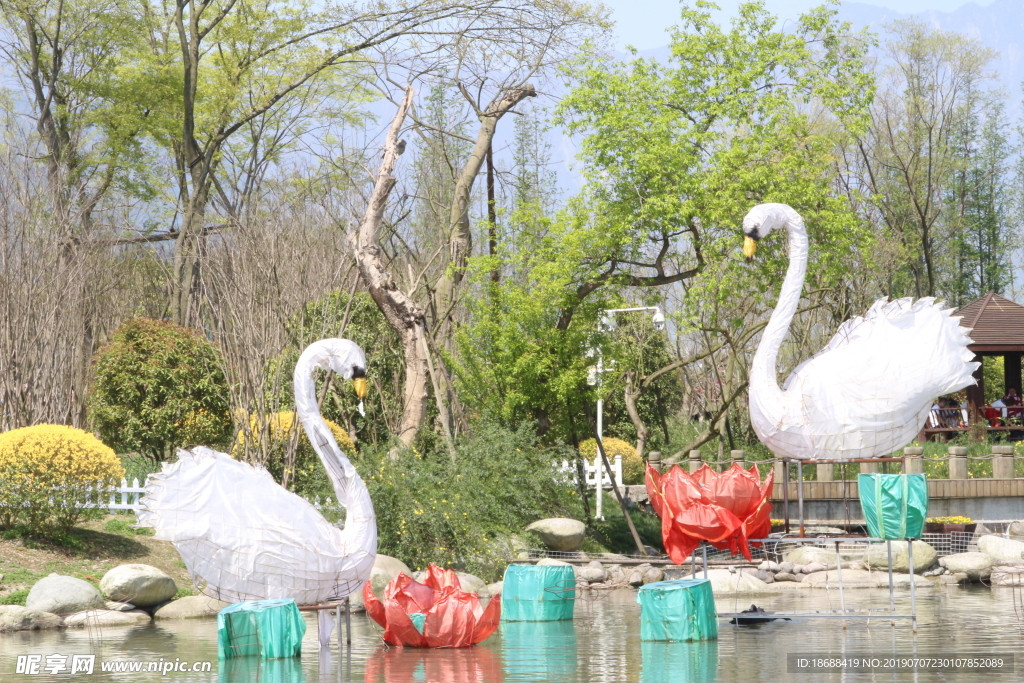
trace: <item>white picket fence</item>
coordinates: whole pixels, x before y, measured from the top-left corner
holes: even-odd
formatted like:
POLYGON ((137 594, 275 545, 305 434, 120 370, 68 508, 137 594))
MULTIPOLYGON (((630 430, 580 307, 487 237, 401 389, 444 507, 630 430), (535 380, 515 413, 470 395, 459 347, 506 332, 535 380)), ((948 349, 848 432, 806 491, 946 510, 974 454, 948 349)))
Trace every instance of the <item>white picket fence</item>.
MULTIPOLYGON (((130 485, 123 478, 120 486, 110 491, 109 496, 104 495, 102 500, 96 503, 92 502, 91 496, 87 497, 86 507, 97 507, 109 510, 139 510, 142 506, 142 502, 148 478, 141 483, 136 477, 130 485)), ((339 509, 338 503, 329 497, 322 501, 318 495, 312 499, 304 498, 318 510, 334 510, 339 509)))
MULTIPOLYGON (((139 510, 142 506, 142 502, 148 478, 141 483, 136 477, 130 484, 123 478, 120 486, 101 496, 99 501, 93 503, 91 494, 87 499, 86 507, 95 507, 111 510, 139 510)), ((599 455, 592 463, 584 459, 585 481, 587 488, 596 488, 598 466, 601 464, 599 455)), ((318 495, 311 499, 305 498, 316 510, 339 510, 337 502, 331 497, 322 500, 318 495)), ((563 460, 557 469, 560 474, 564 475, 566 483, 574 483, 577 475, 575 462, 563 460)), ((611 472, 617 485, 622 487, 622 458, 616 454, 612 462, 611 472)), ((610 486, 611 478, 606 467, 603 482, 605 487, 610 486)))
MULTIPOLYGON (((584 459, 584 465, 585 483, 587 488, 596 488, 598 467, 602 464, 599 454, 592 463, 584 459)), ((613 457, 611 465, 611 472, 614 476, 614 480, 617 486, 622 486, 622 458, 619 454, 613 457)), ((557 471, 565 474, 569 481, 575 482, 577 474, 576 463, 563 460, 557 471)), ((602 481, 604 486, 610 486, 611 478, 606 467, 602 481)))

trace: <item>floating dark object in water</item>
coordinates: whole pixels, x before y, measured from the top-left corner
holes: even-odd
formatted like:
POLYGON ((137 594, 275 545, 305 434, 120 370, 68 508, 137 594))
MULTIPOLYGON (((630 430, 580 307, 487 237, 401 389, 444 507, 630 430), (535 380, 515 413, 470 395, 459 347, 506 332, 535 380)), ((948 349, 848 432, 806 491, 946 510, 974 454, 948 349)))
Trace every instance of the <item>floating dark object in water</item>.
POLYGON ((783 620, 790 621, 790 618, 770 616, 775 613, 766 611, 752 604, 750 608, 739 613, 742 614, 749 614, 753 616, 740 616, 732 618, 729 623, 741 625, 749 625, 765 623, 777 620, 783 620))

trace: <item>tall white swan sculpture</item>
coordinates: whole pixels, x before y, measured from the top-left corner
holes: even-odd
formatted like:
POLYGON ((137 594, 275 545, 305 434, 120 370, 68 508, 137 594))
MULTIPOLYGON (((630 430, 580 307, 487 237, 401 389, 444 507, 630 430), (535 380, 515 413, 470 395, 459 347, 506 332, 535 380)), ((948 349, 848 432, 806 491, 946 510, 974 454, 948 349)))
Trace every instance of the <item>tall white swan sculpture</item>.
POLYGON ((257 468, 205 447, 178 451, 179 460, 149 478, 138 525, 156 528, 156 539, 173 542, 191 575, 205 594, 230 602, 258 599, 293 598, 300 604, 316 604, 357 592, 369 577, 376 557, 377 531, 374 511, 366 486, 340 449, 319 412, 313 370, 328 369, 352 381, 360 400, 366 393, 364 352, 349 340, 327 339, 313 343, 301 354, 294 371, 295 410, 331 481, 339 503, 347 509, 344 530, 331 525, 311 504, 277 484, 265 469, 257 468))
POLYGON ((801 297, 808 256, 808 236, 801 216, 786 204, 764 204, 754 207, 743 220, 744 256, 752 260, 758 241, 776 229, 784 228, 788 231, 789 265, 779 298, 754 357, 749 380, 750 419, 758 438, 777 455, 801 459, 848 459, 886 456, 911 442, 923 426, 935 397, 975 384, 972 374, 978 366, 967 346, 971 342, 969 331, 931 298, 876 301, 864 316, 845 321, 825 348, 798 366, 780 389, 777 380, 777 356, 801 297))

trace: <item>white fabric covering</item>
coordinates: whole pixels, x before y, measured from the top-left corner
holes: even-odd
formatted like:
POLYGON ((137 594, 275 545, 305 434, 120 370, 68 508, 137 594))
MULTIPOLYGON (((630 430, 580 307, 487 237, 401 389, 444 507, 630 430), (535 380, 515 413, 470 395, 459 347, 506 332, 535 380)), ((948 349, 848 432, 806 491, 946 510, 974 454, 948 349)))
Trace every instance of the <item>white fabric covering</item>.
POLYGON ((340 449, 319 413, 313 370, 330 369, 349 380, 355 368, 367 368, 362 350, 349 340, 329 339, 311 344, 299 358, 294 373, 296 410, 306 432, 328 473, 340 504, 347 508, 344 530, 331 525, 311 504, 277 484, 266 470, 235 460, 226 454, 203 447, 178 451, 179 461, 164 465, 162 472, 149 478, 138 524, 155 528, 157 539, 173 542, 193 579, 205 594, 230 602, 260 599, 293 598, 300 604, 315 604, 348 595, 360 589, 369 576, 376 556, 377 534, 374 512, 366 486, 340 449))
POLYGON ((755 355, 750 374, 750 418, 756 434, 776 455, 804 459, 849 459, 887 456, 913 440, 926 421, 935 398, 975 383, 972 374, 978 366, 967 346, 971 341, 968 330, 932 299, 879 299, 864 316, 845 321, 827 346, 820 352, 797 367, 781 388, 777 385, 777 354, 800 300, 808 254, 807 234, 801 216, 785 204, 763 204, 752 209, 744 220, 744 233, 761 239, 774 228, 788 229, 790 263, 778 302, 755 355))

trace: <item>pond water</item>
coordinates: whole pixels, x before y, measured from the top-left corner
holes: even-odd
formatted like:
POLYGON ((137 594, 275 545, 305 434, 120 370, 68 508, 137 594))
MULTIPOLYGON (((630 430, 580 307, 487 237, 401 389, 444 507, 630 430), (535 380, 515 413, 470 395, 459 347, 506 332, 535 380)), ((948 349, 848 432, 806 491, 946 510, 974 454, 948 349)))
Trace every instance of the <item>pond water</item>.
MULTIPOLYGON (((702 643, 642 643, 639 636, 640 615, 634 591, 618 590, 595 599, 578 599, 574 621, 535 623, 504 623, 497 633, 478 647, 460 650, 426 650, 387 648, 379 638, 377 627, 364 615, 354 615, 352 652, 339 654, 336 638, 318 657, 316 621, 308 615, 303 657, 292 660, 260 661, 254 658, 217 662, 216 620, 160 622, 137 628, 76 629, 0 634, 0 682, 25 683, 32 681, 151 681, 241 683, 322 683, 348 681, 400 683, 599 682, 685 683, 771 681, 984 681, 988 683, 1024 680, 1024 653, 1018 656, 1017 671, 938 671, 851 673, 787 673, 788 653, 939 656, 1020 653, 1024 638, 1017 622, 1011 589, 941 587, 917 592, 919 626, 915 635, 908 621, 868 621, 807 619, 736 628, 721 619, 719 639, 702 643), (54 655, 96 655, 94 673, 88 676, 63 673, 15 674, 17 655, 54 655), (208 672, 103 673, 102 663, 151 662, 210 662, 208 672)), ((755 599, 758 606, 779 612, 838 609, 837 592, 802 589, 755 599)), ((887 606, 887 591, 847 590, 846 609, 875 609, 887 606)), ((719 612, 750 607, 751 598, 717 598, 719 612)), ((909 594, 897 593, 897 611, 909 614, 909 594)))

